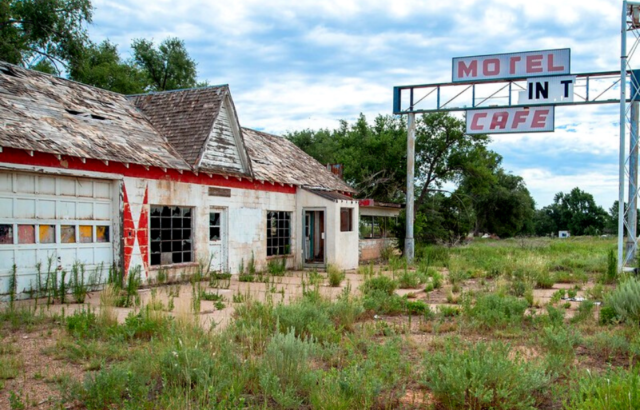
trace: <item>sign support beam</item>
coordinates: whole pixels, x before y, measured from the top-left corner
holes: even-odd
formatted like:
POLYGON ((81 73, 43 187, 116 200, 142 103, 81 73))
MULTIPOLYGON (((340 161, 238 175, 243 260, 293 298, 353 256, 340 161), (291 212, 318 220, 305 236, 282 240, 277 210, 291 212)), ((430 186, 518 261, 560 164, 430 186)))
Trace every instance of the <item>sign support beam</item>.
POLYGON ((408 130, 407 147, 407 182, 406 205, 406 232, 404 248, 405 257, 408 264, 412 263, 414 259, 415 253, 414 226, 414 197, 415 155, 415 113, 409 113, 407 126, 408 130))

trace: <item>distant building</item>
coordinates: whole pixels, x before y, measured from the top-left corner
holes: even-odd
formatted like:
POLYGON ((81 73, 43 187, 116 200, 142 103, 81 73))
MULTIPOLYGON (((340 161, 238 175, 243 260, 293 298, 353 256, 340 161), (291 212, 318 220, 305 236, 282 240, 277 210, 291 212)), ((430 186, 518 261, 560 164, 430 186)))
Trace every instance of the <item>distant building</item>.
POLYGON ((559 231, 558 236, 560 238, 566 238, 570 237, 570 235, 569 231, 559 231))
POLYGON ((359 235, 360 239, 359 248, 359 257, 360 261, 366 261, 378 259, 380 258, 384 249, 388 247, 397 247, 397 239, 395 236, 395 228, 402 205, 379 202, 372 199, 363 199, 359 201, 360 216, 359 225, 359 235))

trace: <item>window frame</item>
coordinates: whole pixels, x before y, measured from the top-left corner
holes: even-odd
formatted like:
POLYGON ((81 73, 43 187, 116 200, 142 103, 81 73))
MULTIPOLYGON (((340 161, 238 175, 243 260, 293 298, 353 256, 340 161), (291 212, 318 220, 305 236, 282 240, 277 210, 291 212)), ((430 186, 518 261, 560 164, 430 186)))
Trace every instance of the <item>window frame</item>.
POLYGON ((149 266, 153 268, 157 267, 196 263, 194 258, 195 252, 194 245, 196 208, 192 206, 164 205, 151 204, 149 207, 149 266), (163 255, 171 254, 171 262, 167 262, 163 263, 163 255), (177 208, 179 214, 174 214, 177 208), (163 239, 163 234, 168 236, 163 239), (189 236, 185 239, 187 232, 189 236), (185 224, 188 219, 188 226, 185 224))
POLYGON ((266 253, 267 257, 289 256, 293 254, 291 243, 292 235, 292 212, 288 211, 276 211, 268 210, 266 213, 266 253))

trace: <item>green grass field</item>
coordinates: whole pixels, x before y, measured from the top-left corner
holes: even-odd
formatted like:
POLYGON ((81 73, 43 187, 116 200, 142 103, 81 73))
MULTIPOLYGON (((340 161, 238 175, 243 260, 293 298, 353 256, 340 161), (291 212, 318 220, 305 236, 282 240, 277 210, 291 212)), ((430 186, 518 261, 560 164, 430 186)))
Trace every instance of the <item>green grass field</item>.
POLYGON ((415 265, 409 267, 396 257, 384 265, 360 267, 361 286, 343 285, 337 296, 329 297, 320 291, 338 282, 324 274, 304 276, 299 296, 287 304, 271 299, 259 301, 246 297, 235 299, 233 317, 225 328, 203 329, 195 314, 171 315, 149 304, 137 308, 122 324, 115 320, 109 296, 102 298, 101 308, 54 315, 23 308, 5 308, 0 315, 0 408, 173 409, 221 409, 254 408, 295 409, 640 409, 640 283, 633 277, 619 278, 611 275, 613 240, 605 238, 572 238, 567 240, 549 239, 481 240, 459 248, 418 247, 415 265))

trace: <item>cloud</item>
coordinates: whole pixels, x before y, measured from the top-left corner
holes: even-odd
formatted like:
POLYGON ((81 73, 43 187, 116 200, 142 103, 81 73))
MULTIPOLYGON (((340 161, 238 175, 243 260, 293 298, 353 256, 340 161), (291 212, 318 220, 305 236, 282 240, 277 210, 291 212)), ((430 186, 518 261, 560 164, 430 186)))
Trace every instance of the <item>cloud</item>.
MULTIPOLYGON (((256 0, 236 0, 232 3, 202 0, 136 2, 121 0, 94 0, 94 23, 90 28, 90 36, 95 42, 110 38, 126 56, 133 38, 152 38, 159 42, 171 35, 184 39, 191 56, 198 62, 199 78, 214 84, 229 83, 242 125, 279 133, 307 128, 337 127, 339 119, 354 120, 362 112, 370 119, 379 114, 391 114, 393 85, 447 82, 451 80, 451 61, 452 57, 571 47, 573 73, 619 70, 621 3, 608 0, 593 0, 587 3, 576 0, 461 0, 456 2, 412 0, 326 0, 322 1, 256 0)), ((577 186, 593 194, 601 205, 609 206, 617 190, 618 117, 615 105, 556 108, 556 133, 493 136, 491 147, 503 156, 505 168, 523 176, 539 205, 547 205, 556 192, 577 186)), ((592 84, 591 92, 598 93, 598 84, 592 84)))

